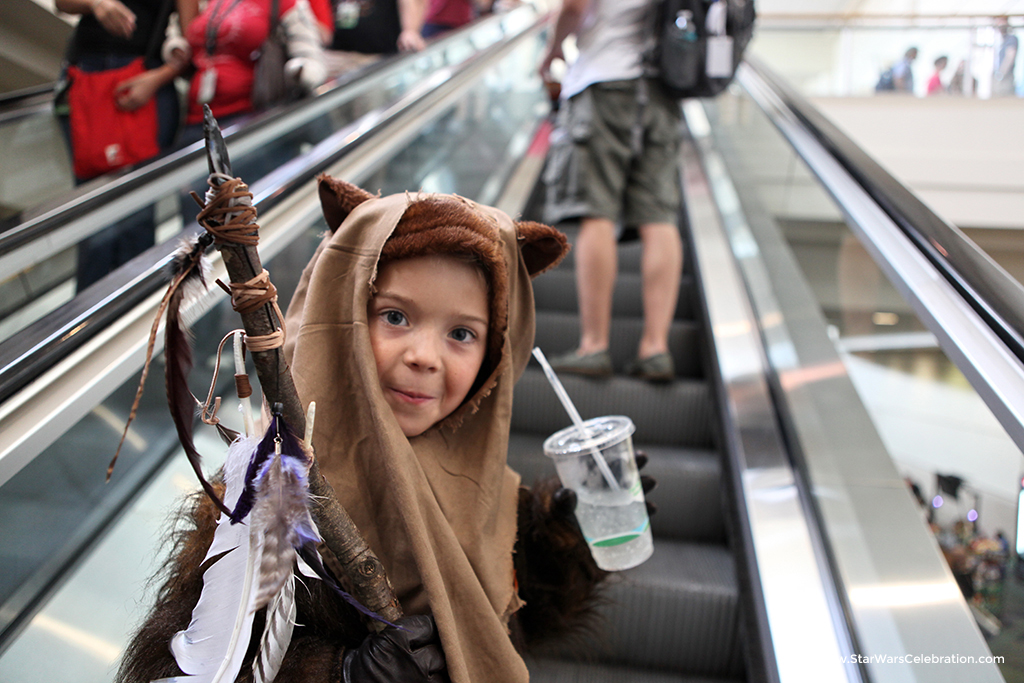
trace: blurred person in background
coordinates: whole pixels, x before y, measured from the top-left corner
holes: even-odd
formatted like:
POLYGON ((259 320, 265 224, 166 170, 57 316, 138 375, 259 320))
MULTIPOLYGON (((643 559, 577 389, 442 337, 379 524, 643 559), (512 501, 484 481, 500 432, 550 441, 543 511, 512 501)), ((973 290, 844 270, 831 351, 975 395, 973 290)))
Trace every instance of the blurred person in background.
MULTIPOLYGON (((142 60, 141 72, 118 83, 110 94, 116 108, 126 112, 136 112, 150 103, 155 103, 156 132, 154 154, 173 146, 178 132, 180 105, 173 81, 185 68, 184 60, 161 62, 159 51, 176 0, 56 0, 55 7, 61 12, 81 16, 69 42, 64 73, 55 94, 55 110, 72 158, 76 158, 76 136, 81 143, 80 134, 73 134, 70 119, 69 89, 74 87, 67 75, 69 67, 75 67, 83 73, 94 73, 124 69, 137 60, 142 60)), ((78 245, 76 284, 79 292, 153 245, 155 241, 155 226, 152 207, 147 207, 82 240, 78 245)), ((74 179, 78 185, 103 171, 94 171, 82 176, 75 172, 74 179)), ((108 149, 108 161, 121 165, 127 162, 112 160, 108 149)), ((100 109, 109 108, 110 104, 96 103, 100 109)), ((82 100, 75 96, 75 102, 93 101, 91 97, 82 100)))
MULTIPOLYGON (((271 0, 210 0, 202 11, 198 12, 199 0, 179 0, 182 30, 190 51, 190 59, 195 69, 189 89, 185 130, 182 135, 182 144, 189 144, 202 138, 203 104, 209 105, 214 116, 222 128, 253 112, 253 90, 257 63, 254 59, 269 34, 271 23, 271 0)), ((327 74, 323 57, 322 34, 308 0, 278 0, 279 20, 286 36, 288 60, 285 66, 285 77, 296 81, 307 93, 323 83, 327 74)))
POLYGON ((966 92, 964 91, 965 85, 965 77, 967 65, 965 60, 961 60, 958 65, 948 85, 948 93, 955 95, 972 95, 977 92, 977 79, 972 77, 969 87, 970 89, 966 92))
POLYGON ((321 38, 322 47, 329 48, 333 42, 334 28, 334 15, 330 0, 309 0, 310 6, 319 27, 321 38))
POLYGON ((422 30, 422 36, 426 39, 452 30, 468 24, 479 15, 487 13, 491 10, 492 0, 429 0, 424 24, 422 30))
POLYGON ((71 37, 66 56, 67 63, 85 72, 105 71, 122 67, 141 57, 145 58, 146 71, 119 84, 112 95, 118 107, 127 111, 137 110, 151 100, 156 100, 158 123, 158 143, 161 151, 173 146, 179 123, 179 103, 173 82, 185 66, 184 61, 161 61, 158 55, 146 55, 155 40, 158 47, 162 43, 171 11, 175 8, 175 0, 55 0, 56 9, 64 13, 80 15, 80 20, 71 37))
POLYGON ((911 47, 905 53, 901 60, 882 73, 875 87, 876 92, 901 92, 914 94, 914 84, 912 66, 918 55, 917 47, 911 47))
POLYGON ((1018 39, 1011 31, 1007 17, 1003 16, 997 20, 997 30, 999 34, 999 39, 994 65, 992 95, 996 97, 1005 96, 1013 96, 1015 92, 1015 77, 1014 73, 1019 44, 1018 39))
POLYGON ((678 294, 682 264, 682 246, 677 221, 681 201, 678 160, 681 137, 681 112, 678 100, 672 98, 656 79, 645 77, 642 59, 651 3, 647 0, 563 0, 539 71, 545 83, 551 80, 551 63, 565 59, 562 44, 569 35, 576 35, 580 51, 561 83, 561 102, 544 179, 547 184, 546 218, 552 223, 579 217, 581 225, 575 247, 575 266, 580 315, 580 334, 578 348, 550 361, 557 371, 600 377, 614 373, 609 347, 613 294, 618 268, 618 224, 638 231, 642 245, 643 330, 636 356, 626 373, 652 382, 670 382, 676 374, 667 341, 678 294))
POLYGON ((928 82, 926 88, 926 96, 947 94, 946 87, 942 84, 941 75, 949 63, 947 56, 941 56, 934 61, 935 69, 928 82))
POLYGON ((393 54, 399 52, 415 52, 423 49, 425 45, 421 32, 425 17, 427 0, 334 0, 335 30, 331 46, 333 50, 371 54, 393 54))

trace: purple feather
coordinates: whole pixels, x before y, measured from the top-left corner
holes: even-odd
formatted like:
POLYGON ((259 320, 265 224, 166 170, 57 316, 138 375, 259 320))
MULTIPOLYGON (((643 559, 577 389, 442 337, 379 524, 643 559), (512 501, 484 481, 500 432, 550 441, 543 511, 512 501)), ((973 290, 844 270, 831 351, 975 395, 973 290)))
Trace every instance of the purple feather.
POLYGON ((280 415, 273 414, 269 428, 254 453, 247 470, 245 477, 245 484, 242 492, 234 509, 230 514, 231 524, 240 523, 250 512, 254 503, 259 480, 262 475, 271 455, 275 452, 275 441, 279 436, 281 440, 281 454, 291 460, 301 458, 304 468, 308 469, 309 463, 305 460, 304 452, 298 440, 284 422, 280 415))

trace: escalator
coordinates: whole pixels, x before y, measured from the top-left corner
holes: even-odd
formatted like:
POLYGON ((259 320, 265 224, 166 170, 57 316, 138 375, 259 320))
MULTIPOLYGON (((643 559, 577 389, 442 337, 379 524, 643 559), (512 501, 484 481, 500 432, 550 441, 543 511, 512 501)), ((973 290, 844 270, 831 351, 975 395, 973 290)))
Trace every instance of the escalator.
MULTIPOLYGON (((800 102, 782 97, 769 77, 747 68, 738 87, 713 102, 688 102, 684 109, 690 135, 683 145, 685 269, 670 340, 678 377, 669 385, 653 385, 618 374, 608 380, 562 378, 584 417, 626 413, 637 425, 634 442, 651 456, 647 471, 656 477, 655 554, 643 566, 611 576, 599 621, 588 636, 548 646, 528 659, 533 680, 598 682, 1002 680, 995 666, 876 665, 858 656, 946 648, 969 657, 989 652, 852 385, 823 315, 779 231, 778 188, 759 191, 764 170, 781 163, 797 189, 814 186, 831 205, 828 216, 861 229, 883 216, 862 214, 870 199, 842 195, 847 182, 818 167, 812 123, 795 115, 800 102)), ((131 401, 170 246, 164 243, 76 298, 78 312, 44 315, 52 329, 29 339, 0 373, 0 681, 109 680, 127 636, 146 610, 168 509, 194 484, 166 417, 159 367, 154 369, 125 453, 109 486, 101 478, 131 401)), ((408 90, 308 145, 297 145, 294 159, 252 184, 260 210, 261 252, 285 302, 324 229, 312 177, 325 171, 387 195, 411 188, 460 194, 536 220, 547 105, 533 71, 543 47, 542 24, 530 19, 425 75, 414 69, 408 90)), ((569 422, 539 369, 531 365, 516 388, 509 460, 527 482, 554 474, 540 443, 569 422)), ((536 279, 537 344, 550 355, 573 347, 578 335, 571 256, 559 268, 536 279)), ((621 244, 611 347, 620 372, 640 335, 639 243, 621 244)), ((198 368, 210 367, 211 341, 235 325, 235 316, 216 289, 195 304, 198 368)), ((218 465, 214 438, 203 437, 208 470, 218 465)), ((935 314, 928 324, 953 331, 953 323, 935 314)), ((968 364, 974 352, 950 332, 968 364)), ((304 105, 328 114, 323 101, 304 105)))

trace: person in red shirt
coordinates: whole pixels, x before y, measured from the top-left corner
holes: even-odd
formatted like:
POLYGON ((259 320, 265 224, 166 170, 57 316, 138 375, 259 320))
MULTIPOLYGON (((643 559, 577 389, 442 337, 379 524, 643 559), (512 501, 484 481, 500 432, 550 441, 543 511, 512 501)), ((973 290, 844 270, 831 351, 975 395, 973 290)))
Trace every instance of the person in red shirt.
POLYGON ((428 38, 462 26, 473 20, 478 13, 484 13, 490 10, 492 0, 429 0, 429 3, 422 32, 423 38, 428 38))
POLYGON ((927 84, 926 93, 927 96, 945 94, 947 90, 943 84, 941 78, 941 74, 948 64, 948 58, 945 56, 941 56, 934 61, 935 70, 931 76, 927 84))
MULTIPOLYGON (((190 85, 186 122, 187 127, 194 129, 203 122, 203 104, 208 104, 221 125, 226 125, 233 116, 253 112, 252 95, 256 55, 269 34, 271 0, 211 0, 200 14, 195 12, 198 0, 184 0, 179 4, 192 6, 180 9, 183 32, 191 50, 191 60, 196 69, 190 85)), ((278 0, 281 23, 288 38, 289 61, 286 65, 286 73, 296 77, 306 90, 312 90, 326 78, 320 31, 308 0, 278 0)), ((202 137, 188 134, 188 128, 182 138, 202 137)))

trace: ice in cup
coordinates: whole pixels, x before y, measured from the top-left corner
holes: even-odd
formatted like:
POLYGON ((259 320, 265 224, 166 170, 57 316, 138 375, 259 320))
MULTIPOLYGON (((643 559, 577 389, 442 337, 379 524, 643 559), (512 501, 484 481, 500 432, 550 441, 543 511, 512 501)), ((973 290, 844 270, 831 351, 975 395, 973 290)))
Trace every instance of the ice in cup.
POLYGON ((551 435, 543 444, 545 454, 552 458, 562 485, 575 491, 578 501, 575 514, 595 561, 600 568, 610 571, 623 570, 640 565, 653 554, 653 541, 631 437, 636 428, 631 419, 624 416, 603 416, 583 422, 584 434, 574 425, 551 435), (595 458, 598 452, 608 465, 604 472, 595 458), (607 472, 619 486, 617 490, 607 481, 607 472))

